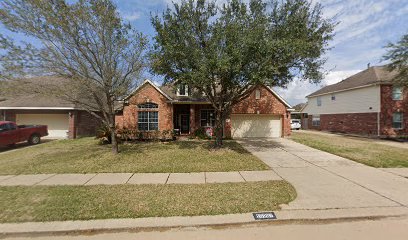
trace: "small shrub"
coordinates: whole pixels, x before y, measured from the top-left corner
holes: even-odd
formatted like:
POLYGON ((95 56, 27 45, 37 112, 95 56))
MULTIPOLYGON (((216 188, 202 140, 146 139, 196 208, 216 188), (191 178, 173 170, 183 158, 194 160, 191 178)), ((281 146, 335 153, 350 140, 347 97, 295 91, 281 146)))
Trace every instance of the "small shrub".
POLYGON ((198 129, 194 131, 194 135, 196 138, 203 139, 210 139, 210 138, 207 134, 205 130, 205 128, 198 128, 198 129))
MULTIPOLYGON (((96 138, 99 139, 100 143, 103 144, 111 144, 112 140, 111 133, 111 131, 109 127, 105 125, 102 125, 98 128, 96 138)), ((120 142, 121 138, 116 132, 117 141, 120 142)), ((115 129, 119 129, 118 128, 117 125, 115 129)), ((118 130, 114 130, 116 131, 118 130)))

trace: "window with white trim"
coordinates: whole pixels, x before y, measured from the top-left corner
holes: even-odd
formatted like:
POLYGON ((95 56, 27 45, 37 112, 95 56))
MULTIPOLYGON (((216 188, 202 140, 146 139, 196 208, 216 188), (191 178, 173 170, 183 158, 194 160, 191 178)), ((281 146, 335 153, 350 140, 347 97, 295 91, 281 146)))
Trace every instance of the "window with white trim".
POLYGON ((146 104, 142 104, 138 105, 139 110, 138 113, 138 130, 141 131, 152 131, 159 130, 158 125, 158 105, 154 103, 144 103, 146 104))
POLYGON ((322 104, 322 100, 320 96, 316 98, 317 102, 317 106, 321 106, 322 104))
POLYGON ((313 115, 312 118, 312 126, 320 126, 320 115, 313 115))
POLYGON ((395 112, 397 113, 393 113, 393 118, 392 127, 396 129, 403 129, 403 113, 401 112, 395 112))
POLYGON ((188 85, 183 84, 179 84, 177 91, 177 96, 189 96, 189 90, 188 85))
POLYGON ((258 88, 255 92, 255 96, 258 101, 261 97, 261 93, 259 89, 258 88))
POLYGON ((395 85, 392 89, 392 96, 393 100, 403 100, 403 91, 402 87, 396 87, 395 85))
POLYGON ((201 110, 200 115, 200 123, 201 127, 211 127, 215 126, 215 111, 213 110, 201 110))

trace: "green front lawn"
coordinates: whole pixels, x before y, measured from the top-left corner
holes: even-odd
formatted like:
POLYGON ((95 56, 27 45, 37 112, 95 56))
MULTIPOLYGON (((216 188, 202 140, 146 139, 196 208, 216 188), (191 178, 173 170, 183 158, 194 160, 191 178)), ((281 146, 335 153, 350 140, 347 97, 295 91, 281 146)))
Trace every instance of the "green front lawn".
POLYGON ((324 151, 346 158, 371 166, 381 168, 385 168, 408 167, 408 153, 407 149, 383 145, 373 142, 369 139, 350 137, 331 135, 325 135, 302 132, 303 133, 293 132, 291 138, 293 140, 299 143, 324 151))
POLYGON ((111 153, 109 145, 99 145, 97 140, 90 138, 84 138, 75 140, 61 140, 44 143, 33 147, 20 149, 0 154, 0 175, 15 174, 63 173, 89 173, 112 172, 143 172, 147 173, 162 172, 200 172, 223 171, 256 170, 267 170, 268 168, 264 163, 247 151, 240 145, 233 141, 225 141, 225 147, 219 150, 213 150, 209 141, 178 141, 166 143, 155 142, 153 143, 146 143, 142 142, 129 144, 124 144, 120 145, 121 152, 118 156, 111 153))
POLYGON ((118 218, 159 217, 178 216, 210 215, 240 213, 279 209, 279 204, 288 203, 296 197, 295 189, 288 183, 284 181, 268 181, 260 182, 183 185, 179 184, 161 185, 117 185, 109 186, 105 185, 91 186, 63 186, 47 187, 43 186, 27 187, 0 187, 0 222, 47 221, 80 220, 118 218))

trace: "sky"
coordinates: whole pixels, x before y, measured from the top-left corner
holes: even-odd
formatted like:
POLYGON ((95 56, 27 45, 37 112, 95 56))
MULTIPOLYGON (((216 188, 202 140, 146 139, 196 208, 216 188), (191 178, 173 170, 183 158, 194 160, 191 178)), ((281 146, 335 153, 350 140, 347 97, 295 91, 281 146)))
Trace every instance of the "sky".
MULTIPOLYGON (((320 84, 311 84, 298 79, 289 84, 286 89, 276 88, 277 92, 285 98, 290 104, 294 105, 299 103, 306 102, 305 96, 317 90, 323 86, 336 83, 358 72, 367 68, 368 62, 373 66, 386 64, 382 61, 382 57, 387 50, 383 47, 390 42, 397 42, 404 34, 408 33, 408 0, 313 0, 313 2, 320 2, 323 6, 323 16, 329 18, 334 18, 339 23, 335 29, 335 37, 330 43, 331 50, 324 57, 328 59, 324 67, 324 71, 328 73, 320 84)), ((126 20, 138 30, 144 33, 151 39, 155 33, 150 22, 150 15, 160 14, 173 0, 114 0, 121 15, 126 20)), ((160 82, 160 77, 150 75, 146 73, 146 77, 153 78, 153 80, 160 82)), ((0 26, 0 31, 5 34, 10 33, 0 26)), ((25 39, 21 36, 13 35, 13 37, 20 39, 25 39)), ((218 0, 219 4, 227 0, 218 0)))

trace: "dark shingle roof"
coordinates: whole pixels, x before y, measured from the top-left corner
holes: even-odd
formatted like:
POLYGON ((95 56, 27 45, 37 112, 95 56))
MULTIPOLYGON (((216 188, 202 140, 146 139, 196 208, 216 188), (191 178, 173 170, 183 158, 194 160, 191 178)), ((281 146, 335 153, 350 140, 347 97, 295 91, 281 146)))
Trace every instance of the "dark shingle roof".
POLYGON ((17 82, 22 89, 24 89, 24 92, 4 97, 4 101, 0 101, 0 108, 75 108, 75 105, 69 102, 60 99, 56 97, 51 94, 47 95, 36 93, 35 89, 30 88, 41 88, 42 86, 54 84, 57 88, 63 80, 62 78, 50 76, 45 76, 43 77, 36 77, 23 79, 19 80, 22 82, 17 82))
POLYGON ((42 108, 75 108, 75 105, 56 98, 55 97, 47 96, 43 96, 36 94, 31 94, 33 95, 28 95, 9 98, 4 101, 0 101, 0 107, 3 108, 37 108, 35 107, 42 108))
POLYGON ((330 85, 326 86, 315 92, 307 96, 308 97, 330 93, 349 89, 373 84, 390 83, 397 73, 397 71, 389 71, 386 66, 374 66, 376 67, 371 67, 367 69, 345 79, 335 84, 330 85))
POLYGON ((165 93, 173 100, 183 102, 208 102, 208 99, 203 96, 200 93, 196 92, 190 92, 189 96, 178 96, 176 92, 176 89, 173 84, 168 84, 158 87, 165 93))

